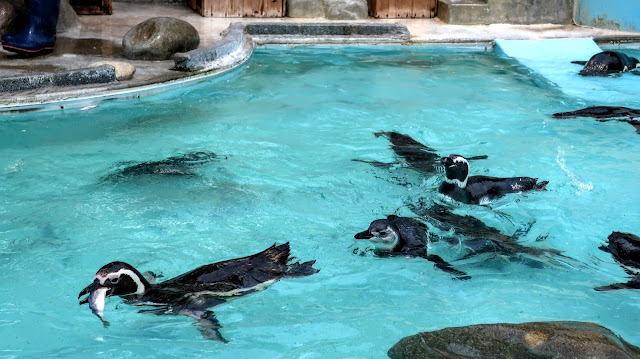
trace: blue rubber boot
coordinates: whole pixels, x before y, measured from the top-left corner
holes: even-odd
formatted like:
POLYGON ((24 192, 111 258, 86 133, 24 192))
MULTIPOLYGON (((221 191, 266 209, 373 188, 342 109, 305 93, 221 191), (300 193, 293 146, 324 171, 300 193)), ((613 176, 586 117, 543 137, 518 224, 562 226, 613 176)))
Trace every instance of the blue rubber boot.
POLYGON ((28 18, 27 22, 24 28, 17 32, 4 34, 2 37, 2 45, 4 50, 14 52, 24 56, 36 56, 52 52, 54 48, 55 40, 56 28, 60 7, 60 0, 27 0, 28 18))

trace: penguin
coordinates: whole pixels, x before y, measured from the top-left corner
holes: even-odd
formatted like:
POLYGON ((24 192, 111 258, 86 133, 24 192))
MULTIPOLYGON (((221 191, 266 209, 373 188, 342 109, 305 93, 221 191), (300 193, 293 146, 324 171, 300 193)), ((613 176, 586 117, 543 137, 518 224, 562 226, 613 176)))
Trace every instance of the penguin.
MULTIPOLYGON (((383 137, 387 139, 391 142, 391 148, 397 156, 407 164, 409 168, 425 175, 432 175, 437 173, 441 156, 437 154, 436 150, 417 141, 410 136, 393 131, 381 131, 373 134, 377 137, 383 137)), ((357 161, 365 162, 377 167, 390 167, 398 163, 385 163, 374 161, 363 161, 359 160, 357 161)), ((468 159, 470 160, 487 159, 486 155, 474 156, 468 159)))
POLYGON ((640 109, 634 109, 625 107, 611 106, 593 106, 573 111, 555 113, 551 116, 557 118, 591 117, 599 121, 603 121, 616 120, 626 122, 632 125, 639 134, 640 132, 640 109))
POLYGON ((457 201, 468 204, 482 204, 510 193, 519 193, 534 190, 538 191, 545 190, 548 181, 537 182, 538 178, 522 177, 503 178, 484 176, 469 176, 469 162, 463 156, 452 154, 447 157, 442 158, 441 162, 445 169, 445 177, 444 181, 439 188, 439 192, 457 201))
POLYGON ((621 289, 640 289, 640 237, 633 234, 613 231, 608 237, 608 244, 599 247, 600 250, 611 254, 616 262, 618 262, 626 273, 632 276, 630 281, 626 283, 616 283, 609 285, 594 288, 597 291, 603 291, 621 289))
POLYGON ((604 51, 594 55, 587 61, 571 61, 575 64, 584 65, 583 69, 578 73, 583 76, 608 76, 614 74, 618 74, 622 72, 633 71, 638 68, 640 68, 640 61, 634 57, 631 57, 621 52, 615 51, 604 51))
POLYGON ((505 234, 496 228, 489 226, 473 216, 456 214, 446 207, 437 203, 428 207, 420 205, 413 205, 409 208, 424 221, 441 231, 448 232, 453 231, 453 236, 438 236, 451 245, 461 245, 471 251, 461 259, 465 259, 485 253, 493 253, 507 258, 511 261, 520 260, 525 264, 531 267, 541 268, 542 264, 539 259, 554 256, 560 256, 566 258, 560 250, 526 246, 517 242, 517 238, 525 234, 531 228, 530 224, 526 229, 517 231, 511 236, 505 234))
POLYGON ((115 180, 143 175, 189 176, 194 176, 196 173, 193 168, 212 161, 218 157, 215 153, 206 151, 189 152, 182 155, 170 157, 163 160, 143 162, 134 164, 127 162, 122 162, 118 164, 119 167, 126 166, 103 178, 103 180, 115 180))
POLYGON ((129 264, 118 261, 107 264, 98 270, 92 283, 80 291, 78 298, 89 295, 79 301, 79 305, 88 304, 93 313, 100 318, 106 328, 109 324, 104 318, 104 310, 105 298, 113 296, 122 297, 127 304, 153 307, 140 312, 148 312, 159 315, 185 315, 195 319, 200 331, 204 338, 217 341, 226 342, 219 331, 221 327, 210 308, 237 297, 260 291, 282 278, 308 276, 316 273, 320 270, 313 268, 314 261, 288 263, 295 258, 290 256, 290 247, 288 242, 280 245, 274 245, 261 252, 245 257, 204 265, 178 276, 159 283, 151 283, 135 268, 129 264))
POLYGON ((377 219, 371 222, 367 230, 358 233, 354 235, 354 239, 364 240, 368 240, 374 245, 374 254, 380 257, 405 256, 406 257, 420 257, 435 263, 436 267, 450 274, 454 275, 456 279, 466 280, 472 278, 464 272, 454 268, 439 256, 427 253, 427 226, 423 223, 413 218, 390 215, 383 219, 377 219))

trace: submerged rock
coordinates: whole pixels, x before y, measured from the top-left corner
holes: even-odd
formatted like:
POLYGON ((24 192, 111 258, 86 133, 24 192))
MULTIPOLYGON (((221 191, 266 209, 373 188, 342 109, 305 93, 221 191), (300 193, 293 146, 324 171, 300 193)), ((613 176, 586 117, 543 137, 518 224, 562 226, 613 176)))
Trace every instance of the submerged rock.
POLYGON ((130 59, 153 60, 165 60, 171 58, 176 52, 187 52, 198 48, 200 41, 199 35, 196 29, 189 23, 179 19, 168 17, 153 17, 133 27, 125 35, 122 43, 125 57, 130 59))
POLYGON ((488 359, 492 358, 509 359, 567 359, 572 358, 609 359, 640 359, 640 348, 630 344, 606 328, 593 323, 583 322, 559 321, 561 322, 536 322, 517 324, 508 324, 504 323, 475 325, 462 327, 447 328, 431 332, 426 332, 403 338, 388 351, 389 357, 395 359, 456 359, 477 358, 488 359))

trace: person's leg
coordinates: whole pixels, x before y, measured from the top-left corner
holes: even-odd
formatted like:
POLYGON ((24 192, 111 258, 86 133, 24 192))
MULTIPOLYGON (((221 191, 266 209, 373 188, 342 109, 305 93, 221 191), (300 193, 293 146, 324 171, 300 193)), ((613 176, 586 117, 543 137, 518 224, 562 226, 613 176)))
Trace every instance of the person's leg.
POLYGON ((29 56, 35 56, 47 53, 52 52, 54 48, 56 28, 60 7, 60 0, 27 0, 28 18, 25 27, 18 31, 13 33, 7 33, 2 36, 2 45, 5 50, 29 56))

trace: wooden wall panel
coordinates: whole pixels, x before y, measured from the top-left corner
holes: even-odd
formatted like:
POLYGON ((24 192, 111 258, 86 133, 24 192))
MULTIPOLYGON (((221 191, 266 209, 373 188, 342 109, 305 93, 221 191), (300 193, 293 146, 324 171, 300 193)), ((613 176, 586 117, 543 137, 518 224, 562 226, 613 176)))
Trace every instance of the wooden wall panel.
POLYGON ((286 0, 187 0, 187 5, 203 16, 208 17, 282 17, 286 15, 286 0))
POLYGON ((436 16, 437 0, 368 0, 369 10, 369 14, 371 17, 382 18, 432 18, 436 16))

